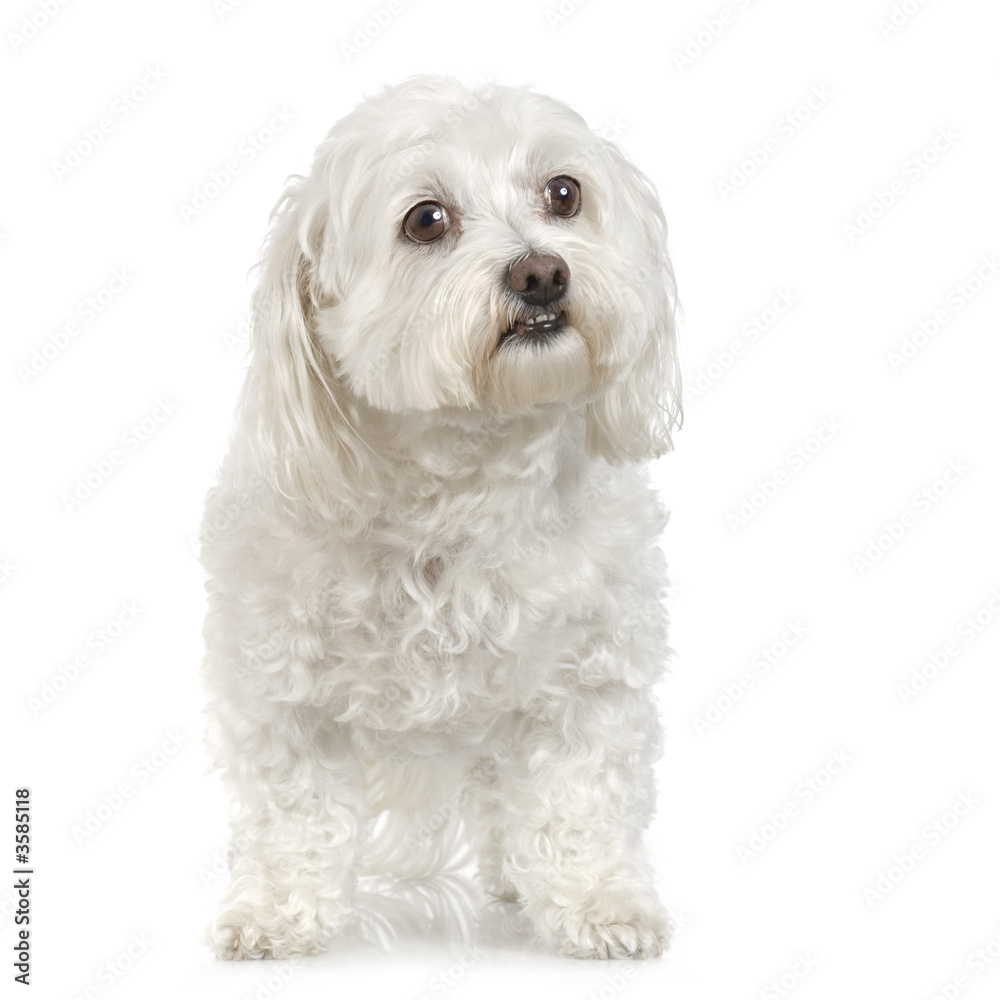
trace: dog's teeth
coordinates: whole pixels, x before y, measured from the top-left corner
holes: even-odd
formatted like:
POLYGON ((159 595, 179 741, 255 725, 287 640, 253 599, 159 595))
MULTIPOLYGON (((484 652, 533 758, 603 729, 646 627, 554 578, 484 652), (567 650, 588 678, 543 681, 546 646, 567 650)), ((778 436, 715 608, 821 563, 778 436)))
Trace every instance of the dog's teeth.
POLYGON ((533 317, 528 318, 524 321, 526 325, 533 325, 540 322, 552 321, 556 318, 557 314, 553 313, 551 314, 543 314, 533 317))

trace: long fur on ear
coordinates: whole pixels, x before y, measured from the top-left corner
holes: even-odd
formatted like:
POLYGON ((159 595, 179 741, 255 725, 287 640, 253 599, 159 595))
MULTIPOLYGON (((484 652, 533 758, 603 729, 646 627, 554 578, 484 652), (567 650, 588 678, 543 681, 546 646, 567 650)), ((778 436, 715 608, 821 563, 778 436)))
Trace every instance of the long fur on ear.
POLYGON ((667 251, 667 225, 652 184, 613 144, 606 143, 606 152, 612 161, 626 216, 642 222, 646 245, 646 258, 634 272, 632 293, 635 305, 629 320, 646 326, 640 330, 641 346, 618 380, 587 407, 586 440, 588 453, 613 463, 653 459, 672 448, 672 433, 682 425, 681 372, 676 343, 676 286, 667 251))
POLYGON ((330 303, 330 291, 321 289, 317 275, 330 204, 315 177, 292 177, 274 211, 260 264, 260 279, 254 295, 251 334, 252 356, 241 404, 255 472, 271 485, 288 513, 335 518, 341 526, 361 530, 378 497, 374 458, 368 443, 361 438, 351 396, 313 336, 311 320, 316 307, 330 303))

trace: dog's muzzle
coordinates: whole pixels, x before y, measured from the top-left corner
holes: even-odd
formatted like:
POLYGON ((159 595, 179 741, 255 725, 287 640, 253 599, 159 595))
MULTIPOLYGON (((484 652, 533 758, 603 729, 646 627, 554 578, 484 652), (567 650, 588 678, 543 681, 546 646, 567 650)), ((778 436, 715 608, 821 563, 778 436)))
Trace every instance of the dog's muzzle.
POLYGON ((568 290, 570 274, 568 266, 563 258, 553 255, 531 254, 512 265, 507 274, 507 287, 529 309, 499 336, 498 347, 509 341, 543 343, 559 335, 567 324, 565 312, 558 307, 558 303, 565 298, 568 290))

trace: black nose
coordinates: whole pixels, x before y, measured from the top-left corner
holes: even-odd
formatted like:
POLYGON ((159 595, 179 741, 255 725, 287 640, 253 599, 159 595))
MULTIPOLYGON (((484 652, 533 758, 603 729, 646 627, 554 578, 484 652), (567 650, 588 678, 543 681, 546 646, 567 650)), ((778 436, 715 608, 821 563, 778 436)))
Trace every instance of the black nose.
POLYGON ((557 300, 564 295, 569 282, 570 274, 568 266, 561 257, 553 255, 532 254, 519 261, 510 268, 507 279, 508 286, 526 302, 533 305, 544 305, 557 300))

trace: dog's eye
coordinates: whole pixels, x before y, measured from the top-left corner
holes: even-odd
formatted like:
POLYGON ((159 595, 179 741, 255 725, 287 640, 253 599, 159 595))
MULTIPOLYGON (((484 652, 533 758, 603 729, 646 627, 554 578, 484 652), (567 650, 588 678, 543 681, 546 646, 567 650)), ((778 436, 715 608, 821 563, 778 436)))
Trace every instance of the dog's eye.
POLYGON ((433 202, 424 202, 413 207, 405 217, 403 228, 408 237, 418 243, 430 243, 440 238, 448 228, 448 217, 444 209, 440 204, 433 202))
POLYGON ((550 210, 553 214, 563 217, 569 217, 574 215, 578 212, 581 201, 580 185, 573 179, 566 176, 560 176, 550 180, 545 187, 545 196, 550 210))

